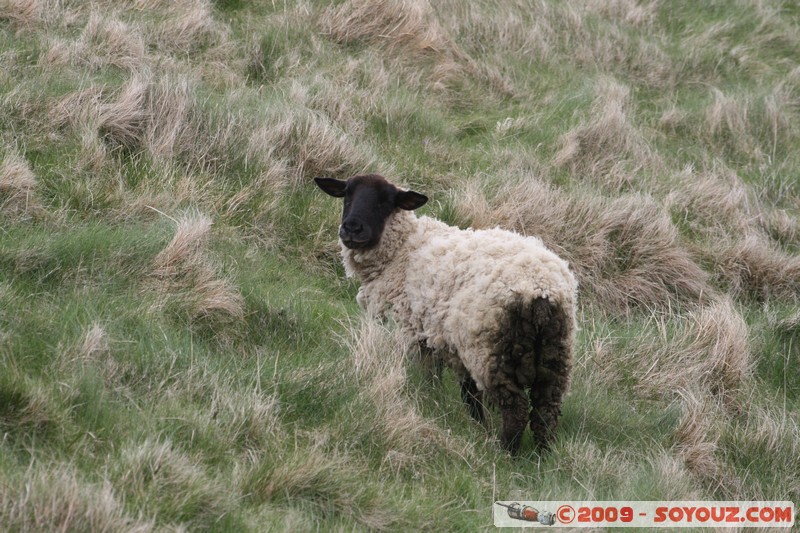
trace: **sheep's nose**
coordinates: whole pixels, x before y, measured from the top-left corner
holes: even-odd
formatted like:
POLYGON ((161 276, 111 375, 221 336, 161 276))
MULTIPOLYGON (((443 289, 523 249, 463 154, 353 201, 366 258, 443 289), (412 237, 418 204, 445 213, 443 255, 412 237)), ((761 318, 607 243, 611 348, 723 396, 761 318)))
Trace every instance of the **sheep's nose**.
POLYGON ((356 236, 360 234, 363 230, 363 224, 357 221, 349 220, 343 222, 340 229, 340 235, 344 234, 347 235, 356 236))

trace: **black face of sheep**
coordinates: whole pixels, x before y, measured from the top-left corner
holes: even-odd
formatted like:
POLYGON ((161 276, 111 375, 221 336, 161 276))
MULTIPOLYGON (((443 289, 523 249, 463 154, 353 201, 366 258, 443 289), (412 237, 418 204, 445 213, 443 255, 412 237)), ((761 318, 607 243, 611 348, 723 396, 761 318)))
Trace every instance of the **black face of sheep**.
POLYGON ((315 178, 315 182, 323 191, 332 196, 345 199, 339 234, 342 242, 349 249, 366 249, 374 247, 379 243, 388 217, 397 209, 414 210, 425 204, 429 198, 421 194, 411 191, 402 191, 381 176, 373 174, 353 176, 346 181, 330 178, 315 178))

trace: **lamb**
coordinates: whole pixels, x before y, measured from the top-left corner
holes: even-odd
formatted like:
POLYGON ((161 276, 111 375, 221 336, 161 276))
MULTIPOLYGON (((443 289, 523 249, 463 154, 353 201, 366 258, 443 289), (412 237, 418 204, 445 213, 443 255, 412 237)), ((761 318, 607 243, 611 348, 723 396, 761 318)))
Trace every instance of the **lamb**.
POLYGON ((405 334, 456 371, 460 378, 462 398, 475 421, 484 422, 483 397, 498 407, 502 418, 501 443, 511 454, 517 454, 525 427, 529 422, 536 444, 544 448, 551 442, 561 411, 562 398, 569 388, 576 324, 577 284, 566 262, 545 247, 541 240, 500 229, 482 230, 462 230, 426 216, 419 217, 412 211, 424 205, 429 198, 416 192, 400 189, 378 174, 352 176, 346 181, 330 178, 314 178, 317 185, 328 194, 345 200, 339 236, 346 273, 361 280, 357 301, 366 312, 379 318, 391 315, 405 334))

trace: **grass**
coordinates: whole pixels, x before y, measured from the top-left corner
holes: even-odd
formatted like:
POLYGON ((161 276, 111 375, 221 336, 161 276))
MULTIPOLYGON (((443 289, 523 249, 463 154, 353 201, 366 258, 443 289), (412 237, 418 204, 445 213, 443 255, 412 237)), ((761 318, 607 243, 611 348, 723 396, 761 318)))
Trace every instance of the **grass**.
POLYGON ((800 158, 800 79, 798 10, 792 2, 516 2, 293 2, 211 1, 67 2, 15 0, 0 4, 0 390, 0 530, 115 531, 490 530, 493 499, 659 499, 800 500, 800 388, 800 318, 800 158), (345 177, 361 171, 380 172, 432 197, 422 212, 464 227, 502 226, 539 237, 570 262, 581 283, 580 337, 572 384, 552 451, 539 455, 527 435, 518 458, 509 458, 498 446, 496 412, 483 429, 468 418, 451 372, 435 378, 392 326, 368 322, 355 304, 357 285, 344 276, 335 239, 340 207, 314 189, 313 176, 345 177))

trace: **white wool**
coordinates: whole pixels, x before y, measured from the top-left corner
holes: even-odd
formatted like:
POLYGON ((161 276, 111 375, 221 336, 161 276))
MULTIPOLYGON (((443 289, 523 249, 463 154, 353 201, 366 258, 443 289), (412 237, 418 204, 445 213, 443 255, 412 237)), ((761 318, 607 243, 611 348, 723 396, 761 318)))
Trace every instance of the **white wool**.
POLYGON ((342 253, 347 274, 358 277, 362 283, 357 300, 369 314, 381 317, 390 314, 406 332, 433 349, 455 354, 481 390, 493 387, 496 374, 493 370, 491 358, 492 341, 503 326, 504 311, 521 296, 527 300, 545 298, 558 303, 571 316, 570 345, 573 341, 577 284, 566 262, 545 247, 541 240, 500 229, 480 230, 461 230, 429 217, 418 217, 409 211, 398 211, 388 218, 380 243, 370 250, 350 250, 342 245, 342 253))

